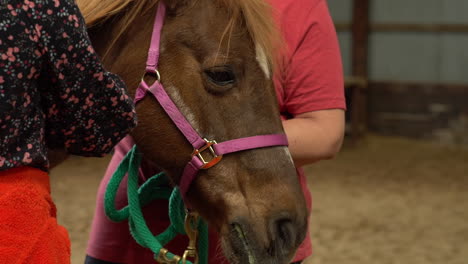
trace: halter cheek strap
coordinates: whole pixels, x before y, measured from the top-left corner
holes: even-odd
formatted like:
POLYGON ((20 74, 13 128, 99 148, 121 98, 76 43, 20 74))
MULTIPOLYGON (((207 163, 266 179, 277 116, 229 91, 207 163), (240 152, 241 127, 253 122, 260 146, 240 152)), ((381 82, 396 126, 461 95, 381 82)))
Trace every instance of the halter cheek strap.
POLYGON ((157 69, 160 49, 160 37, 165 15, 165 5, 160 1, 155 19, 149 52, 148 55, 145 74, 155 75, 157 79, 150 87, 143 78, 135 94, 135 103, 139 102, 149 92, 153 95, 174 123, 193 147, 192 158, 185 167, 179 184, 180 192, 184 198, 199 170, 209 168, 221 161, 223 155, 246 150, 276 146, 288 146, 286 135, 280 134, 260 135, 230 140, 219 143, 215 141, 202 138, 190 124, 171 99, 165 90, 160 80, 160 76, 157 69), (206 156, 210 157, 208 160, 206 156))

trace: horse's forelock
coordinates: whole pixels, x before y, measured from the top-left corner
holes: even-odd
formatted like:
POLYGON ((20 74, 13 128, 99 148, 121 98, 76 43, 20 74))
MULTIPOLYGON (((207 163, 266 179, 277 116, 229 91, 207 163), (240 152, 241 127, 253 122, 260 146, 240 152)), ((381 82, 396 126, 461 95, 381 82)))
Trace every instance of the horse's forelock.
MULTIPOLYGON (((271 6, 264 0, 219 0, 230 10, 232 22, 228 24, 225 33, 229 33, 233 31, 230 27, 235 25, 234 20, 237 20, 241 16, 255 45, 257 57, 266 58, 261 60, 263 60, 271 70, 275 65, 278 59, 278 50, 280 50, 281 42, 281 38, 278 30, 273 18, 273 11, 271 6)), ((265 70, 265 64, 260 66, 265 70)))
MULTIPOLYGON (((278 57, 276 54, 281 42, 278 31, 273 20, 273 14, 271 6, 264 0, 218 0, 222 4, 226 6, 230 12, 231 16, 231 23, 228 23, 225 33, 229 38, 236 21, 241 16, 255 45, 257 52, 261 49, 266 60, 268 67, 273 68, 278 57)), ((142 12, 150 5, 154 5, 160 0, 76 0, 85 19, 88 26, 93 26, 119 13, 125 12, 122 18, 122 24, 120 32, 110 43, 114 44, 128 27, 138 16, 142 12)))

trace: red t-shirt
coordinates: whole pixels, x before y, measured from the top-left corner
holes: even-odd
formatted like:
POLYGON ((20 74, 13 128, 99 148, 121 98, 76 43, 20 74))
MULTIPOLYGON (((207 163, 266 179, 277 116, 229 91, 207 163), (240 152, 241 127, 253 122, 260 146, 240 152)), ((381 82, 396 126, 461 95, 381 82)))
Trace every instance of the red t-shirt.
MULTIPOLYGON (((307 112, 328 109, 345 109, 344 89, 341 59, 335 30, 325 0, 269 0, 275 10, 275 17, 280 27, 287 46, 282 67, 275 77, 275 81, 280 109, 284 118, 291 118, 299 114, 307 112)), ((99 189, 97 203, 87 254, 95 258, 107 261, 121 263, 152 263, 153 255, 150 251, 139 246, 130 235, 127 223, 115 223, 108 220, 104 213, 103 200, 106 184, 125 154, 133 146, 133 141, 128 137, 119 144, 114 155, 99 189)), ((168 214, 163 212, 162 208, 167 208, 167 201, 155 201, 144 209, 144 213, 150 228, 154 233, 161 233, 169 224, 168 214)), ((227 263, 219 252, 216 233, 211 232, 210 237, 210 264, 218 264, 227 263)), ((294 261, 300 261, 310 256, 312 252, 310 236, 306 236, 305 240, 298 250, 294 261)), ((298 175, 306 200, 309 211, 311 208, 311 198, 302 169, 298 169, 298 175)), ((183 252, 184 249, 176 245, 187 245, 187 239, 181 236, 167 246, 172 252, 183 252)), ((119 190, 117 204, 118 208, 127 204, 125 183, 119 190)), ((141 172, 146 171, 145 175, 154 175, 153 171, 143 164, 141 172)))
POLYGON ((274 9, 275 15, 287 47, 282 66, 275 79, 281 113, 291 116, 307 112, 335 108, 345 109, 344 86, 341 58, 335 28, 329 13, 326 0, 269 0, 274 9))
MULTIPOLYGON (((326 0, 269 0, 274 9, 275 18, 279 26, 286 45, 285 54, 283 58, 281 67, 275 77, 275 82, 281 114, 286 118, 292 118, 299 114, 313 111, 329 109, 346 109, 344 94, 344 84, 341 58, 335 28, 329 13, 326 0)), ((297 251, 294 261, 303 260, 312 254, 310 235, 308 235, 297 251)), ((300 167, 297 171, 309 211, 311 210, 311 196, 303 170, 300 167)))

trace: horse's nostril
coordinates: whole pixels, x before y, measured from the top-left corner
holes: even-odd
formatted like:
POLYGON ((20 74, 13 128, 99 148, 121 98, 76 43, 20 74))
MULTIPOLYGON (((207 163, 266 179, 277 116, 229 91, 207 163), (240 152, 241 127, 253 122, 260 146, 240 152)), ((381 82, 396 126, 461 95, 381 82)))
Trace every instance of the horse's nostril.
POLYGON ((287 219, 282 219, 277 222, 277 226, 278 238, 282 240, 285 244, 289 244, 293 242, 295 238, 294 226, 291 220, 287 219))
POLYGON ((276 250, 281 251, 285 254, 295 247, 296 241, 297 232, 296 227, 293 221, 290 218, 282 217, 272 221, 271 229, 272 233, 273 240, 276 246, 276 250))

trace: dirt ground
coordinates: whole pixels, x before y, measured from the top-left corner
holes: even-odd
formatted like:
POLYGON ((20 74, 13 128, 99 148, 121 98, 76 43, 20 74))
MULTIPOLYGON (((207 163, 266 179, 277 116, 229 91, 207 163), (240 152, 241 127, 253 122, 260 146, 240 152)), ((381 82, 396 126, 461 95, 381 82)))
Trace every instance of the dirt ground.
MULTIPOLYGON (((311 222, 311 231, 314 247, 314 256, 308 260, 307 264, 459 264, 468 264, 468 149, 442 146, 400 138, 392 138, 372 135, 368 137, 356 147, 346 146, 335 160, 321 162, 306 168, 310 187, 313 195, 313 210, 311 222)), ((52 172, 52 189, 59 213, 59 222, 69 229, 72 242, 72 264, 83 264, 85 247, 94 208, 95 195, 100 178, 103 174, 108 158, 100 159, 86 159, 73 157, 52 172)))

